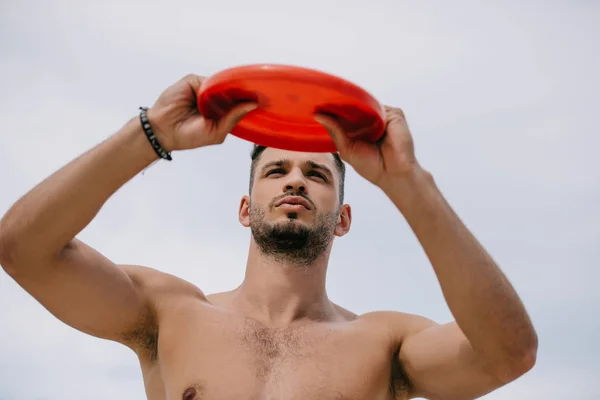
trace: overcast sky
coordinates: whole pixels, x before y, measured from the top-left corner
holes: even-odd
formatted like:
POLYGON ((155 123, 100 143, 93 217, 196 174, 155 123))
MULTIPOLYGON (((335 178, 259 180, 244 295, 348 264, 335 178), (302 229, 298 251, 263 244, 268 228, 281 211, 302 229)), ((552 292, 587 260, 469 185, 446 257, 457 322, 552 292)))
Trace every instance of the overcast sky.
MULTIPOLYGON (((600 2, 582 0, 543 2, 494 1, 410 2, 397 0, 207 1, 138 2, 130 0, 96 2, 1 0, 0 13, 0 214, 35 184, 66 163, 120 128, 143 105, 151 105, 161 91, 187 73, 206 75, 240 64, 271 62, 313 67, 345 77, 364 87, 384 103, 403 108, 414 136, 418 155, 458 214, 496 259, 524 300, 540 336, 538 363, 529 374, 484 398, 487 400, 600 399, 600 289, 600 162, 596 157, 600 147, 598 115, 600 82, 600 2)), ((220 146, 174 154, 174 162, 157 163, 114 195, 80 237, 116 262, 147 265, 189 279, 208 293, 235 288, 242 280, 250 232, 237 222, 238 201, 247 191, 250 143, 231 136, 220 146)), ((1 271, 0 276, 0 400, 145 399, 141 376, 134 354, 122 346, 87 336, 59 322, 1 271)), ((349 169, 346 200, 353 208, 353 231, 335 244, 329 271, 328 292, 332 300, 356 312, 386 309, 417 313, 444 323, 451 318, 430 265, 404 220, 383 193, 349 169)))

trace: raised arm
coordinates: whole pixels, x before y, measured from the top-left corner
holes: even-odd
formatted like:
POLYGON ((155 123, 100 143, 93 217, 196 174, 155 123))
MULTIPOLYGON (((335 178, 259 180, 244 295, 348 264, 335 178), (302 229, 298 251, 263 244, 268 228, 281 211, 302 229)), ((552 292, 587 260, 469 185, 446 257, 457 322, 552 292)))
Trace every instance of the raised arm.
MULTIPOLYGON (((117 265, 74 237, 88 225, 107 200, 122 186, 158 158, 143 130, 139 117, 134 117, 114 135, 69 163, 36 186, 13 205, 0 221, 0 264, 12 278, 60 320, 77 329, 95 336, 122 342, 143 323, 151 323, 152 317, 145 288, 148 269, 140 267, 117 265)), ((195 94, 203 78, 195 76, 187 76, 165 91, 148 113, 148 119, 160 144, 167 150, 189 149, 222 142, 235 123, 253 107, 247 104, 239 106, 218 122, 206 120, 196 111, 195 94)))
POLYGON ((147 305, 134 274, 128 274, 129 270, 116 265, 96 251, 74 238, 94 217, 110 196, 141 170, 158 158, 146 139, 138 121, 132 119, 116 134, 71 162, 40 183, 14 204, 0 222, 0 262, 5 270, 11 277, 54 315, 71 326, 92 335, 108 339, 117 340, 127 331, 133 328, 137 321, 147 313, 147 305))
POLYGON ((402 181, 398 181, 390 193, 390 197, 402 212, 421 244, 433 267, 450 310, 457 321, 442 326, 421 320, 421 328, 403 338, 399 357, 412 384, 415 395, 433 399, 473 399, 491 391, 517 378, 529 370, 535 364, 537 345, 537 336, 521 300, 503 273, 482 246, 454 213, 437 188, 429 174, 421 171, 402 181))
POLYGON ((409 326, 398 325, 397 336, 400 347, 399 357, 413 390, 413 395, 433 399, 465 400, 475 398, 515 379, 534 366, 537 349, 537 336, 524 307, 515 291, 494 261, 448 205, 429 174, 421 168, 415 157, 413 141, 401 109, 387 107, 386 135, 376 144, 347 139, 337 122, 329 116, 320 115, 316 118, 328 129, 343 159, 353 166, 358 173, 382 189, 402 213, 418 238, 434 269, 447 302, 456 322, 441 326, 425 319, 413 318, 409 326))

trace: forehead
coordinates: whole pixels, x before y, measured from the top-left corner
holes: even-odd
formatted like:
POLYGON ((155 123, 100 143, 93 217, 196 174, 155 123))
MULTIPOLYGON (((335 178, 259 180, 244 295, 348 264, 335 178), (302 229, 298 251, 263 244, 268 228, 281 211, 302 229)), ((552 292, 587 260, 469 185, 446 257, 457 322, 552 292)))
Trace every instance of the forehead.
POLYGON ((335 161, 333 155, 330 153, 317 153, 299 152, 279 149, 271 148, 266 148, 259 158, 258 165, 259 168, 267 163, 284 159, 288 160, 294 164, 299 164, 308 161, 312 161, 316 163, 325 165, 329 167, 333 170, 335 167, 335 161))

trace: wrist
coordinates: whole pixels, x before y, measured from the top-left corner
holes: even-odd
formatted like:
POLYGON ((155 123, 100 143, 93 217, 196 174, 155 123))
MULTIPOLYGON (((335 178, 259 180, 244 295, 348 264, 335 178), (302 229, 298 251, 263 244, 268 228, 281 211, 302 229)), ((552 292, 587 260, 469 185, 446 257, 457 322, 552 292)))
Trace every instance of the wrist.
MULTIPOLYGON (((158 145, 160 149, 164 150, 164 152, 169 153, 173 150, 173 145, 169 139, 169 136, 166 132, 163 121, 164 119, 164 113, 159 110, 155 108, 150 108, 146 110, 145 117, 149 124, 152 134, 155 138, 154 140, 155 144, 149 143, 153 147, 158 145)), ((147 135, 147 140, 151 141, 148 137, 147 135)), ((139 122, 142 124, 142 121, 139 122)), ((146 135, 146 132, 143 133, 146 135)))
POLYGON ((435 182, 431 173, 419 166, 412 170, 401 175, 389 177, 380 187, 398 208, 402 212, 411 208, 412 206, 423 202, 427 196, 435 192, 436 188, 435 182))
POLYGON ((139 167, 144 168, 160 159, 152 147, 144 133, 139 116, 130 119, 115 136, 113 140, 117 140, 119 150, 128 153, 132 161, 136 160, 135 162, 139 167))

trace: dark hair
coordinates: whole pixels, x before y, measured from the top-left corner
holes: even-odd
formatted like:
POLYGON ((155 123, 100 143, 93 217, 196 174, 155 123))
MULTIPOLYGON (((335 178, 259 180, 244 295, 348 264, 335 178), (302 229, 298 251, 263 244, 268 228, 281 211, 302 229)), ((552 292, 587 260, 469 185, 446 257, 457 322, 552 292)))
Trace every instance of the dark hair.
MULTIPOLYGON (((335 161, 336 167, 340 176, 339 195, 339 199, 340 205, 343 204, 344 198, 344 192, 345 170, 345 165, 338 153, 332 152, 335 161)), ((249 193, 251 193, 253 185, 254 179, 255 168, 260 156, 267 147, 265 146, 255 144, 251 153, 251 168, 250 172, 249 193)))

